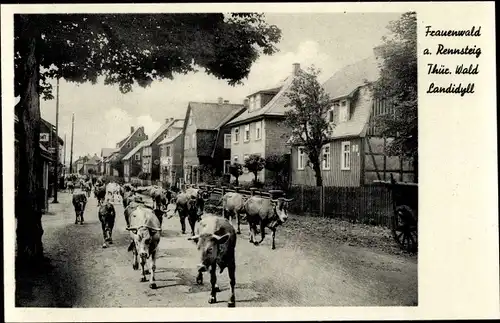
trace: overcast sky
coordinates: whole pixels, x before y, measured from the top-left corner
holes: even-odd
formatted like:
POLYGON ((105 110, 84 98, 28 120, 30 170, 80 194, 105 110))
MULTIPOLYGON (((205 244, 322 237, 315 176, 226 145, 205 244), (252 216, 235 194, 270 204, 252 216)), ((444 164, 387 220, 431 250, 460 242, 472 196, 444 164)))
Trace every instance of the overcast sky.
MULTIPOLYGON (((201 72, 185 75, 177 75, 173 81, 154 82, 149 88, 135 87, 131 93, 121 94, 116 86, 105 86, 102 82, 95 85, 89 84, 77 85, 60 81, 60 100, 59 133, 61 138, 67 136, 66 162, 69 162, 71 127, 71 114, 75 113, 74 160, 80 155, 99 153, 102 147, 113 147, 128 134, 131 126, 144 126, 147 134, 151 135, 167 117, 183 118, 189 101, 200 101, 215 102, 219 96, 233 103, 242 103, 245 96, 260 89, 273 86, 291 73, 293 63, 300 63, 303 68, 313 64, 323 70, 319 81, 324 81, 336 71, 344 66, 372 55, 374 47, 381 43, 381 37, 388 32, 386 27, 389 22, 400 17, 399 13, 330 13, 326 14, 265 14, 268 23, 277 25, 282 31, 282 40, 277 46, 280 51, 272 56, 263 56, 252 66, 250 74, 242 86, 233 87, 222 81, 201 72)), ((55 124, 55 100, 41 101, 41 112, 43 118, 55 124)))

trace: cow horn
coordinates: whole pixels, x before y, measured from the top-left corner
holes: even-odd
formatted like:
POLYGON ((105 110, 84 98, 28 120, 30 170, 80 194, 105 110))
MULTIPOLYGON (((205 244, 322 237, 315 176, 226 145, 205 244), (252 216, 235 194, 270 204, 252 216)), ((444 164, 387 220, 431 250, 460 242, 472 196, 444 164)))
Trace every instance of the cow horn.
POLYGON ((194 240, 195 241, 199 239, 199 236, 197 235, 189 237, 186 239, 192 241, 194 240))
POLYGON ((285 203, 286 202, 290 202, 294 200, 293 198, 288 199, 284 198, 285 203))

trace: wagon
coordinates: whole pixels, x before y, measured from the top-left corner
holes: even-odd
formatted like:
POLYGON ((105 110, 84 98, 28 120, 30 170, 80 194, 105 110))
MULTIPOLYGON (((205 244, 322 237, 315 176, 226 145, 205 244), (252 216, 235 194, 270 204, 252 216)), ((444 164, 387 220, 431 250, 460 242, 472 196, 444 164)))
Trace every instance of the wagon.
POLYGON ((418 251, 418 184, 414 183, 396 182, 391 173, 391 178, 390 182, 378 181, 377 182, 387 185, 392 194, 393 214, 390 221, 393 238, 399 244, 401 248, 409 252, 414 253, 418 251))

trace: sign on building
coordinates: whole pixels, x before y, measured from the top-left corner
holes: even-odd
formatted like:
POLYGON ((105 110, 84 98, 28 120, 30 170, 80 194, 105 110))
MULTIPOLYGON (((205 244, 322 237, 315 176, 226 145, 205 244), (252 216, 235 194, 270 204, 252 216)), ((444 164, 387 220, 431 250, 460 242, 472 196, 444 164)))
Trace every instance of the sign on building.
POLYGON ((40 142, 48 142, 49 140, 49 133, 40 133, 40 142))

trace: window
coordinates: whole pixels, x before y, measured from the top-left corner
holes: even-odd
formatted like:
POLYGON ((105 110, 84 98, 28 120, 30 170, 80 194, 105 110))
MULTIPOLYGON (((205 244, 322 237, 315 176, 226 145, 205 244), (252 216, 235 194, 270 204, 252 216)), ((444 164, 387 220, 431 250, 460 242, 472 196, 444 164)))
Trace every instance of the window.
POLYGON ((192 147, 190 148, 194 148, 192 149, 196 148, 196 133, 193 133, 192 136, 192 147))
POLYGON ((262 121, 258 121, 257 123, 256 121, 256 131, 255 129, 256 139, 254 140, 260 140, 262 135, 261 133, 262 127, 262 121))
POLYGON ((168 146, 166 148, 166 157, 171 157, 171 148, 172 147, 168 146))
POLYGON ((185 141, 184 143, 184 147, 185 145, 184 149, 188 149, 190 148, 189 145, 189 140, 188 136, 185 136, 184 141, 185 141))
POLYGON ((234 163, 237 163, 238 161, 238 155, 234 155, 233 160, 234 163))
POLYGON ((140 133, 139 131, 137 134, 138 137, 141 137, 142 135, 141 131, 140 133))
POLYGON ((331 158, 330 145, 328 144, 324 146, 322 150, 322 169, 325 170, 330 170, 331 158))
POLYGON ((164 150, 162 146, 159 147, 160 155, 161 156, 165 156, 163 155, 164 151, 164 150))
POLYGON ((128 142, 127 144, 127 148, 131 148, 131 142, 128 142))
POLYGON ((140 154, 138 153, 136 154, 135 155, 135 159, 136 161, 140 160, 140 154))
POLYGON ((229 166, 231 165, 231 161, 229 160, 224 160, 223 165, 223 170, 224 174, 228 174, 229 172, 229 166))
POLYGON ((305 151, 304 147, 298 147, 298 164, 297 166, 298 170, 304 170, 305 166, 305 151))
POLYGON ((261 95, 259 94, 257 94, 255 100, 255 109, 260 109, 261 107, 261 95))
POLYGON ((138 143, 136 140, 134 143, 134 147, 135 147, 139 144, 138 143))
POLYGON ((237 143, 238 143, 239 139, 239 128, 240 127, 234 129, 234 142, 237 143))
POLYGON ((244 137, 244 141, 246 142, 250 140, 250 126, 248 123, 246 126, 245 124, 244 137))
POLYGON ((229 134, 224 134, 224 148, 226 149, 230 149, 231 147, 231 135, 229 134))
POLYGON ((248 154, 244 154, 244 160, 245 162, 248 158, 249 160, 249 155, 248 154))
POLYGON ((346 100, 344 100, 340 103, 339 116, 339 122, 344 122, 348 121, 348 105, 346 100))
POLYGON ((328 119, 327 117, 328 122, 333 123, 334 121, 334 107, 333 108, 332 106, 328 112, 328 119))
POLYGON ((350 142, 348 141, 346 141, 341 143, 342 150, 341 159, 341 170, 350 170, 350 142))

